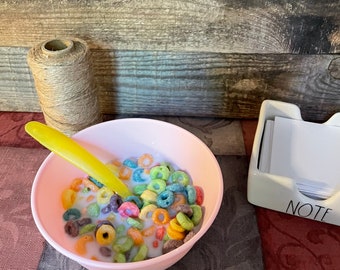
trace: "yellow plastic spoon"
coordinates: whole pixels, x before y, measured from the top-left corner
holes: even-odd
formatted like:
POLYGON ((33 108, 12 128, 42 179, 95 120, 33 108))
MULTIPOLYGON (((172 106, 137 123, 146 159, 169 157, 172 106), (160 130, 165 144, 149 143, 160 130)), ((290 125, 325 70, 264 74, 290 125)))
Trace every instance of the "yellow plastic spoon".
POLYGON ((53 128, 39 122, 31 121, 26 124, 25 127, 26 132, 41 144, 56 154, 63 158, 77 167, 101 183, 114 191, 124 198, 132 194, 131 193, 126 185, 110 171, 111 170, 94 156, 81 146, 74 140, 53 128))

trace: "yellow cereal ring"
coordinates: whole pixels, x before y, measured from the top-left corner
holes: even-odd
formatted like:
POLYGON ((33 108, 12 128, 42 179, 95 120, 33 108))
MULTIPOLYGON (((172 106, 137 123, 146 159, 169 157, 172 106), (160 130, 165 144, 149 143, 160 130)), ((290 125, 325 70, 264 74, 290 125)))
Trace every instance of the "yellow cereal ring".
POLYGON ((166 232, 167 230, 167 236, 168 234, 169 238, 176 240, 181 240, 185 238, 185 233, 184 231, 182 232, 177 231, 171 228, 173 227, 169 226, 168 225, 166 232))
POLYGON ((111 196, 114 194, 112 190, 105 186, 104 186, 97 191, 96 196, 98 204, 104 205, 102 204, 108 204, 110 201, 111 196))
POLYGON ((146 190, 140 195, 141 199, 142 199, 146 202, 155 203, 157 200, 157 193, 154 192, 150 190, 146 190))
POLYGON ((62 194, 61 199, 63 207, 66 210, 72 207, 75 201, 76 197, 76 192, 72 189, 67 189, 62 192, 62 194))
POLYGON ((149 217, 149 215, 153 215, 152 214, 157 208, 157 206, 153 204, 151 204, 144 206, 141 210, 139 216, 140 219, 145 219, 149 217))
POLYGON ((97 225, 95 232, 95 234, 96 240, 98 244, 103 246, 111 244, 115 239, 116 237, 116 232, 114 226, 108 221, 104 221, 97 225))
POLYGON ((176 218, 172 218, 174 219, 171 219, 169 225, 171 228, 172 229, 179 232, 184 232, 185 230, 178 222, 176 218))
POLYGON ((142 234, 141 231, 136 228, 132 227, 130 227, 127 231, 127 235, 132 238, 133 241, 136 246, 138 246, 144 243, 144 239, 142 234))
POLYGON ((85 235, 81 237, 80 237, 75 244, 75 252, 79 254, 80 255, 85 255, 87 252, 86 245, 88 242, 92 242, 94 239, 92 235, 85 235))
POLYGON ((168 211, 162 208, 158 208, 153 212, 152 217, 153 222, 157 225, 163 225, 169 223, 170 219, 170 217, 168 211))

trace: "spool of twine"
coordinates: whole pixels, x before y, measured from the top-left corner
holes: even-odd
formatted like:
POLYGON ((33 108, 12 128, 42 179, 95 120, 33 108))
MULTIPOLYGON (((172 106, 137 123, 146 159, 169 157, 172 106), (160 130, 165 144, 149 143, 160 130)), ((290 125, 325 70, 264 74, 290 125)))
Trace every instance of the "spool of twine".
POLYGON ((82 129, 97 123, 101 121, 101 116, 98 101, 97 91, 94 83, 90 52, 88 46, 83 40, 77 39, 55 39, 43 42, 30 49, 27 56, 27 61, 32 73, 41 108, 47 125, 57 129, 65 134, 70 136, 82 129))

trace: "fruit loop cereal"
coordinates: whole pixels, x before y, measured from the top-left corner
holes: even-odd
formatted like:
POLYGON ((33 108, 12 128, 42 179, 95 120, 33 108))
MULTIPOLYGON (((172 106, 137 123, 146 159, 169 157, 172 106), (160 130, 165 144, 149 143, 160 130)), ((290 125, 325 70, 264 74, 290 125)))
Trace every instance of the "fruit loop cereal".
POLYGON ((190 239, 197 231, 202 220, 203 191, 201 187, 193 186, 192 180, 186 172, 175 169, 173 165, 167 162, 155 163, 153 156, 147 153, 137 159, 129 158, 121 162, 116 160, 106 166, 131 188, 133 195, 123 198, 91 177, 73 179, 69 187, 61 193, 61 202, 65 210, 63 217, 65 222, 64 230, 74 242, 74 252, 91 259, 112 262, 133 262, 155 257, 168 252, 178 247, 190 239))

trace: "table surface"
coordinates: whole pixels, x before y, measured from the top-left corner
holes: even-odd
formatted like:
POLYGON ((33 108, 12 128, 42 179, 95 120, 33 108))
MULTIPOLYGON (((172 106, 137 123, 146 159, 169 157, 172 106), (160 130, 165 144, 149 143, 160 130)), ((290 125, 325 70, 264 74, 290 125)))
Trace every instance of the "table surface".
MULTIPOLYGON (((212 226, 204 236, 184 258, 170 269, 243 269, 336 269, 340 263, 340 229, 336 226, 304 219, 254 206, 248 203, 246 196, 248 167, 254 133, 257 125, 256 120, 243 121, 213 118, 167 117, 148 117, 167 121, 183 127, 196 135, 206 143, 215 155, 221 167, 224 178, 224 195, 221 210, 212 226)), ((0 118, 0 189, 0 269, 60 269, 83 269, 79 265, 63 256, 46 243, 35 226, 30 209, 30 190, 36 171, 49 152, 24 133, 23 125, 30 120, 44 121, 42 114, 36 113, 18 113, 2 112, 0 118)), ((125 116, 106 116, 106 120, 125 116)))

